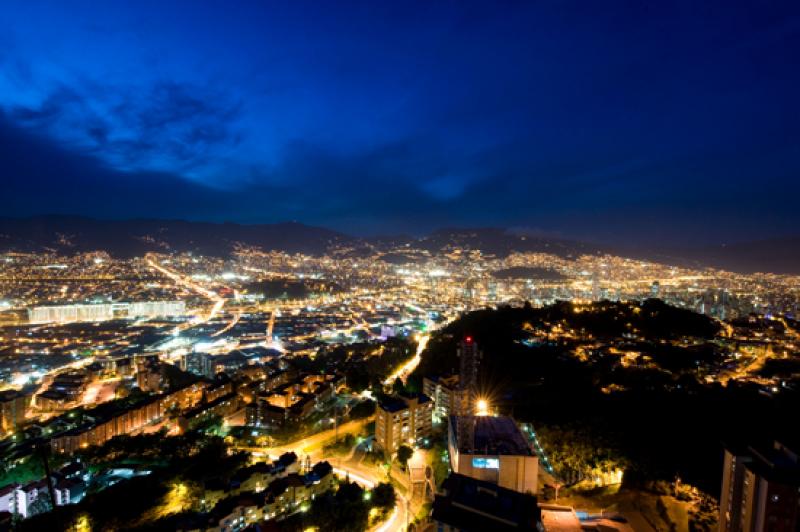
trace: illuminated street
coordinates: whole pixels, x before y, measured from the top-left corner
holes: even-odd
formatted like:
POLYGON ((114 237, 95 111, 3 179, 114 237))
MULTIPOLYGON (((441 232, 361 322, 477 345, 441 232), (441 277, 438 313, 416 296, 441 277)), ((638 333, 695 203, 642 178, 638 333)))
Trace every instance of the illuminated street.
POLYGON ((80 531, 359 532, 800 532, 800 34, 800 2, 364 2, 305 0, 288 2, 86 1, 0 1, 0 349, 0 532, 80 531))

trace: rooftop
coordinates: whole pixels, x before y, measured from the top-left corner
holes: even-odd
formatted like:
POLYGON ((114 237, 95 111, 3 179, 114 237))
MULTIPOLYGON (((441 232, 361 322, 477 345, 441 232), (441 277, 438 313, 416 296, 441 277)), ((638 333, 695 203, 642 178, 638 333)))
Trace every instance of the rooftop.
POLYGON ((418 393, 419 394, 414 394, 385 397, 379 401, 379 407, 385 411, 392 413, 401 411, 409 408, 409 403, 416 399, 419 405, 425 404, 431 402, 431 398, 424 394, 418 393))
POLYGON ((765 446, 749 446, 738 444, 725 444, 728 451, 743 459, 746 468, 755 474, 769 481, 792 486, 800 486, 800 461, 796 452, 781 442, 775 441, 771 447, 765 446))
POLYGON ((442 386, 455 389, 458 385, 459 379, 459 375, 451 375, 447 376, 435 376, 428 378, 433 382, 437 383, 442 386))
POLYGON ((378 406, 383 410, 392 413, 402 411, 408 407, 405 401, 398 397, 387 397, 380 400, 378 406))
POLYGON ((436 496, 433 506, 433 520, 448 524, 458 529, 467 531, 490 530, 536 530, 541 520, 536 497, 532 495, 520 493, 494 484, 453 473, 445 481, 443 485, 444 494, 436 496))
POLYGON ((474 445, 471 449, 467 442, 458 441, 459 452, 477 454, 532 456, 533 452, 528 443, 515 422, 512 418, 503 416, 450 416, 450 429, 457 440, 458 436, 458 424, 463 423, 475 423, 474 438, 474 445))

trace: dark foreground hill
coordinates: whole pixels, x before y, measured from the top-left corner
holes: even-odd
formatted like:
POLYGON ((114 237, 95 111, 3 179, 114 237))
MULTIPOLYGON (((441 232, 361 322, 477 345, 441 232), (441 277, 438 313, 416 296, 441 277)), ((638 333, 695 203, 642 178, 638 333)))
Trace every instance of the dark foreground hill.
POLYGON ((455 352, 460 339, 471 335, 483 351, 479 374, 479 392, 502 412, 513 415, 518 421, 534 424, 557 470, 565 479, 584 474, 599 463, 611 462, 625 469, 625 483, 638 486, 658 481, 671 482, 676 476, 716 497, 720 488, 722 441, 800 441, 800 426, 789 422, 800 409, 800 379, 786 381, 787 387, 778 394, 765 394, 760 386, 730 380, 726 386, 705 379, 725 371, 733 348, 716 336, 720 324, 704 316, 669 306, 655 299, 640 304, 603 302, 575 307, 566 302, 545 308, 504 308, 471 312, 433 335, 408 385, 420 389, 422 378, 457 373, 460 364, 455 352))

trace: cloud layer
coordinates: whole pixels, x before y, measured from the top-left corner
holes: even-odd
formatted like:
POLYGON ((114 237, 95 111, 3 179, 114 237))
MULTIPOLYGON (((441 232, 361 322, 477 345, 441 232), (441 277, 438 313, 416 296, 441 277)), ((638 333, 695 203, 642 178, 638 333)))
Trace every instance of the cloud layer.
POLYGON ((538 228, 580 238, 623 241, 714 242, 795 232, 800 216, 790 199, 800 193, 800 71, 800 17, 794 8, 774 5, 755 8, 690 4, 588 6, 584 3, 488 5, 459 2, 400 6, 300 4, 280 7, 254 4, 224 11, 208 5, 173 3, 169 5, 8 5, 0 8, 16 26, 0 33, 0 180, 12 202, 5 212, 16 215, 54 212, 113 217, 143 216, 251 222, 297 220, 357 233, 418 232, 445 225, 500 225, 538 228))

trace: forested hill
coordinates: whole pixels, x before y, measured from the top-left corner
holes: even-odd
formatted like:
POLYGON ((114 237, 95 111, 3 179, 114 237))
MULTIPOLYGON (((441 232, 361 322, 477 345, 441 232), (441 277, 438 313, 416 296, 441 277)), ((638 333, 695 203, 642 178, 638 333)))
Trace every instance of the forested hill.
POLYGON ((574 305, 566 301, 542 308, 525 307, 521 308, 503 307, 496 310, 488 309, 468 313, 445 328, 430 341, 417 370, 416 375, 447 373, 457 367, 456 348, 463 337, 472 336, 479 344, 485 355, 485 369, 502 376, 507 371, 512 378, 529 352, 530 341, 536 331, 550 330, 554 327, 563 334, 559 337, 565 341, 572 339, 568 331, 590 335, 595 338, 608 340, 621 339, 627 335, 658 342, 678 338, 710 339, 720 330, 720 324, 714 320, 691 311, 670 306, 655 298, 641 303, 603 301, 587 305, 574 305))
POLYGON ((657 480, 672 481, 677 476, 717 497, 720 483, 722 442, 751 434, 761 438, 799 438, 800 427, 785 423, 800 411, 800 398, 791 386, 773 398, 754 384, 732 380, 724 386, 716 377, 726 370, 737 346, 718 334, 721 324, 705 316, 670 306, 655 299, 640 304, 604 302, 581 306, 563 303, 543 308, 504 308, 470 312, 433 335, 408 385, 413 388, 421 386, 422 377, 457 373, 459 363, 456 353, 458 343, 468 335, 476 340, 483 354, 479 371, 479 394, 487 397, 496 409, 537 427, 554 464, 566 477, 587 474, 599 462, 617 464, 626 471, 624 482, 638 485, 657 480))

